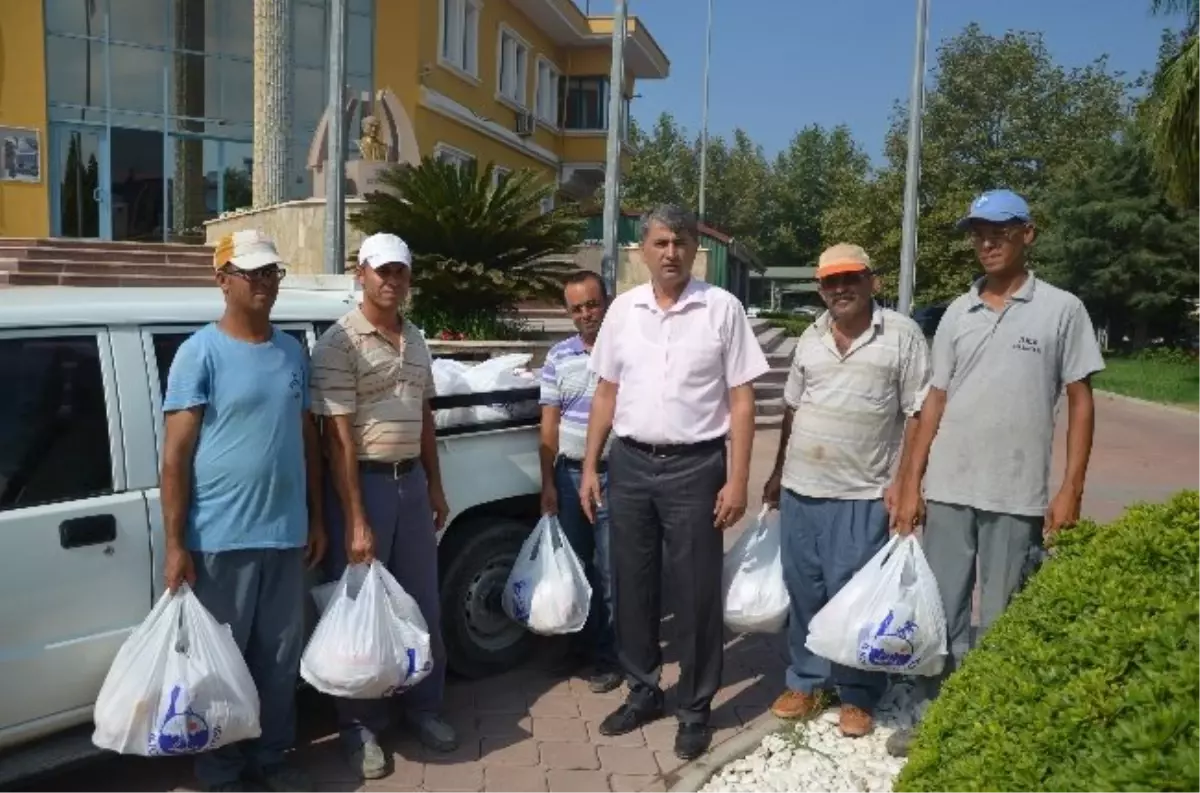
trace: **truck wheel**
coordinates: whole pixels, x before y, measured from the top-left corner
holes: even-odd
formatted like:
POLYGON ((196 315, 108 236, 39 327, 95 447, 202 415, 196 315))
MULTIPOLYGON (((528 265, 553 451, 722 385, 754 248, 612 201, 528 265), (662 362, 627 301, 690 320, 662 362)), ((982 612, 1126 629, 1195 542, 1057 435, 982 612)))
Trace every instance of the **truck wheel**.
POLYGON ((523 661, 531 649, 533 636, 507 616, 501 607, 501 594, 517 555, 532 526, 510 518, 495 518, 463 527, 463 540, 455 546, 446 560, 440 589, 443 636, 447 652, 449 668, 463 677, 474 679, 506 671, 523 661))

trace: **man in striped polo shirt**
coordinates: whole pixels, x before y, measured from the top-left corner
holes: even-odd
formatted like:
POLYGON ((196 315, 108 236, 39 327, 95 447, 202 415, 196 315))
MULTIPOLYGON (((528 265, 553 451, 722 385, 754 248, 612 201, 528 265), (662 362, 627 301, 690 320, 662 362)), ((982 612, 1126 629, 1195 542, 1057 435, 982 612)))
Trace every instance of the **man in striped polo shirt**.
MULTIPOLYGON (((603 504, 597 510, 595 525, 586 518, 580 502, 579 493, 591 402, 596 386, 596 375, 589 370, 589 358, 609 302, 604 282, 594 271, 581 271, 568 277, 564 290, 564 304, 579 333, 551 347, 541 372, 541 429, 542 513, 557 515, 565 534, 583 564, 593 591, 591 612, 572 656, 593 665, 588 681, 591 691, 602 694, 620 686, 622 677, 618 670, 611 619, 611 589, 608 514, 603 504)), ((601 486, 606 489, 607 470, 600 470, 601 486)))
POLYGON ((907 454, 930 369, 927 345, 918 325, 906 316, 877 306, 872 297, 878 284, 865 251, 856 245, 838 244, 822 253, 817 270, 821 296, 829 309, 799 338, 784 393, 786 408, 775 468, 764 490, 764 502, 781 506, 784 575, 792 602, 788 634, 790 658, 785 691, 772 706, 773 714, 786 719, 812 718, 824 708, 827 689, 836 685, 841 702, 840 731, 848 737, 861 737, 873 730, 873 710, 885 688, 886 676, 839 666, 811 653, 804 645, 810 620, 887 541, 893 492, 892 478, 902 446, 907 454))
MULTIPOLYGON (((324 333, 312 351, 312 411, 324 417, 334 498, 327 498, 331 575, 340 576, 347 564, 379 560, 415 600, 430 630, 434 667, 429 676, 400 696, 405 715, 426 748, 444 752, 458 747, 454 729, 437 715, 442 707, 445 673, 445 652, 440 629, 437 536, 449 511, 442 486, 430 399, 435 395, 430 352, 418 329, 401 314, 411 283, 412 257, 407 245, 396 235, 381 233, 366 238, 360 247, 357 276, 362 288, 363 302, 324 333)), ((340 731, 352 770, 368 780, 386 776, 389 762, 377 738, 390 721, 386 701, 339 699, 337 705, 340 731)))

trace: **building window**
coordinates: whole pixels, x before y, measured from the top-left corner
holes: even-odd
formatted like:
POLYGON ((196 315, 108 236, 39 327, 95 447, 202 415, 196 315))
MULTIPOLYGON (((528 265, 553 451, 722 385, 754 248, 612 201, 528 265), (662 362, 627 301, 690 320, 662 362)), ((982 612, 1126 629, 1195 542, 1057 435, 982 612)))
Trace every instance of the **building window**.
POLYGON ((561 74, 548 60, 539 57, 537 67, 536 100, 536 115, 538 120, 555 128, 559 127, 559 102, 561 74))
MULTIPOLYGON (((584 131, 608 131, 608 119, 609 81, 607 77, 594 76, 592 77, 573 77, 560 81, 563 86, 562 101, 565 107, 564 127, 569 130, 584 131)), ((622 103, 622 138, 627 140, 630 111, 630 98, 624 97, 622 103)))
POLYGON ((478 34, 480 11, 478 0, 440 0, 441 13, 440 17, 441 35, 440 58, 441 62, 473 77, 478 77, 478 34))
POLYGON ((498 91, 500 96, 523 108, 527 106, 526 90, 528 71, 529 47, 510 30, 501 27, 498 51, 498 91))
POLYGON ((493 189, 497 188, 512 174, 512 170, 504 167, 497 166, 493 168, 492 181, 492 185, 493 189))
POLYGON ((461 168, 475 161, 474 156, 469 153, 445 144, 438 143, 435 147, 434 154, 434 158, 440 162, 446 163, 461 168))
POLYGON ((549 195, 542 199, 540 203, 540 209, 542 215, 547 214, 554 209, 554 195, 549 195))

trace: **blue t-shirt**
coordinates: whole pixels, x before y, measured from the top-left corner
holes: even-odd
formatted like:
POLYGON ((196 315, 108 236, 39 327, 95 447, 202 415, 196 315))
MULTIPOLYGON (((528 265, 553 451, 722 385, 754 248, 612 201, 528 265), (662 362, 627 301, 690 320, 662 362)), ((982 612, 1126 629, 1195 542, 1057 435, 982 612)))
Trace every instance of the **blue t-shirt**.
POLYGON ((250 549, 303 547, 307 536, 306 473, 302 417, 309 408, 309 375, 307 358, 299 342, 277 329, 266 343, 254 343, 233 339, 212 323, 193 334, 179 348, 169 371, 164 407, 167 412, 205 406, 193 463, 193 481, 186 536, 187 547, 192 551, 215 552, 250 549))

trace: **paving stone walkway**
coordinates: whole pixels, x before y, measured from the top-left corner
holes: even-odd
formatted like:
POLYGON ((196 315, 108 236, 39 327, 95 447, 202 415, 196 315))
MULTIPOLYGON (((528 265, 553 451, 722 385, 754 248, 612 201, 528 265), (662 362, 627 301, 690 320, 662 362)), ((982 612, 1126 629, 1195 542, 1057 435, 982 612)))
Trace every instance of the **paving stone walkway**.
MULTIPOLYGON (((590 693, 583 678, 558 676, 544 668, 538 659, 558 654, 549 640, 531 663, 510 673, 479 681, 453 680, 447 686, 446 718, 460 731, 461 745, 454 753, 440 754, 429 751, 402 730, 385 736, 383 743, 394 759, 394 771, 384 779, 364 783, 350 775, 339 748, 332 707, 327 699, 308 691, 301 696, 301 733, 295 757, 322 791, 622 791, 667 790, 682 763, 673 755, 675 720, 670 716, 616 739, 598 734, 599 722, 622 702, 623 689, 601 695, 590 693)), ((714 746, 728 739, 765 711, 782 688, 784 661, 780 637, 729 636, 726 647, 724 686, 713 703, 714 746)), ((42 780, 33 790, 159 791, 197 789, 188 759, 111 758, 42 780)), ((663 678, 671 713, 673 687, 680 670, 668 637, 663 678)), ((669 636, 670 617, 664 621, 664 636, 669 636)))

